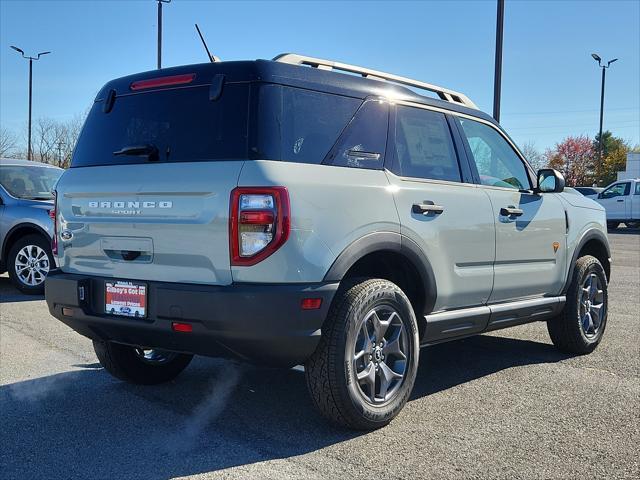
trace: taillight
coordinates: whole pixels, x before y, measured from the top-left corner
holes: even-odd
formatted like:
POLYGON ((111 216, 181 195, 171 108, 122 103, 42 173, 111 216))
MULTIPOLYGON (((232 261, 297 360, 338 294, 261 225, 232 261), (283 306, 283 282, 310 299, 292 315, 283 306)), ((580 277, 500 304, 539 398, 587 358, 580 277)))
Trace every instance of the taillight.
POLYGON ((231 265, 248 266, 256 264, 269 256, 285 243, 289 235, 290 225, 290 209, 288 192, 285 187, 238 187, 231 192, 230 205, 230 243, 231 265))
POLYGON ((53 235, 51 245, 53 255, 58 255, 58 241, 57 214, 58 205, 57 196, 57 192, 55 191, 53 192, 54 198, 54 208, 48 212, 50 217, 53 221, 53 235))

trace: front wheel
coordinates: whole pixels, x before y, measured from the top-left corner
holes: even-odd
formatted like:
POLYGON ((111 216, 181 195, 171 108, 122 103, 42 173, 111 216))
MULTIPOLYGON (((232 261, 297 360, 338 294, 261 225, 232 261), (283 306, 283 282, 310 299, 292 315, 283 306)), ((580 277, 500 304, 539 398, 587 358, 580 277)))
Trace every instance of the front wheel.
POLYGON ((561 314, 547 322, 548 330, 553 344, 561 351, 578 354, 586 354, 592 352, 601 341, 607 323, 608 291, 606 274, 598 259, 588 255, 579 258, 575 265, 572 279, 566 295, 566 303, 561 314))
POLYGON ((419 353, 419 344, 417 322, 409 300, 399 287, 389 281, 380 279, 358 279, 350 282, 342 287, 336 295, 324 327, 321 341, 316 351, 305 365, 307 384, 315 405, 324 416, 337 425, 360 430, 372 430, 388 424, 404 407, 412 390, 416 376, 419 353))
POLYGON ((113 376, 119 379, 133 384, 152 385, 168 382, 178 376, 188 365, 192 359, 192 355, 178 353, 155 349, 148 349, 94 340, 93 344, 95 353, 101 365, 113 376))

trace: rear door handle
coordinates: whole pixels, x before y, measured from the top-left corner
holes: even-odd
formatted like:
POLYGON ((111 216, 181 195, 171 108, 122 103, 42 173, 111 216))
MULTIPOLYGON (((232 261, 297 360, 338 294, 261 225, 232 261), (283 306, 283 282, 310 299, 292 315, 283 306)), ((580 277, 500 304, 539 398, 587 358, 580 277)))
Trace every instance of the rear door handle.
POLYGON ((503 216, 514 217, 518 217, 524 214, 523 210, 512 206, 507 206, 509 207, 502 207, 499 213, 503 216))
POLYGON ((423 201, 425 202, 413 204, 412 209, 413 213, 426 215, 433 214, 438 215, 444 212, 444 207, 439 205, 434 204, 432 201, 423 201))
POLYGON ((618 199, 617 202, 624 202, 624 199, 618 199))

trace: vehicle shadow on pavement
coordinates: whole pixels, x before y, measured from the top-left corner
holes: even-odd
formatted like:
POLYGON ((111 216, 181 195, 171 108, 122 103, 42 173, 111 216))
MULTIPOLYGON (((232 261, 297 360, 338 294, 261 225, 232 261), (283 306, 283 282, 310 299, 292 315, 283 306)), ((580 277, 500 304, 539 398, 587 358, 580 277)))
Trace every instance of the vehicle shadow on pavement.
MULTIPOLYGON (((132 386, 113 379, 95 363, 74 366, 83 369, 25 381, 0 387, 0 419, 3 447, 0 454, 2 478, 65 478, 78 477, 105 478, 166 478, 201 473, 303 454, 365 434, 337 429, 327 424, 316 412, 307 393, 303 373, 293 370, 279 370, 244 366, 218 359, 197 358, 176 381, 161 386, 145 387, 132 386)), ((461 341, 430 347, 422 352, 420 369, 412 398, 418 398, 517 365, 556 362, 566 357, 558 353, 548 344, 490 336, 480 336, 461 341)))
POLYGON ((20 292, 12 285, 8 276, 4 275, 0 277, 0 304, 5 303, 21 302, 34 301, 39 301, 44 300, 44 296, 40 295, 25 295, 20 292))

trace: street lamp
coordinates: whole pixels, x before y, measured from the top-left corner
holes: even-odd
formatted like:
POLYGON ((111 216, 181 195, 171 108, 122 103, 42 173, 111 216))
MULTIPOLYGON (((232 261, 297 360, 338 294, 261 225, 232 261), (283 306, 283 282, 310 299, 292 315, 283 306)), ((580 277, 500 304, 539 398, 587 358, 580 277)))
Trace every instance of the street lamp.
POLYGON ((598 154, 598 158, 600 166, 602 162, 603 138, 603 113, 604 103, 605 81, 605 77, 606 69, 608 69, 611 64, 619 59, 615 58, 605 63, 604 64, 600 56, 595 53, 590 54, 602 69, 601 93, 600 118, 599 131, 598 154))
POLYGON ((41 56, 51 53, 50 51, 42 52, 38 53, 36 57, 27 56, 23 50, 15 46, 11 45, 12 50, 13 49, 22 55, 22 57, 29 60, 29 99, 28 122, 28 144, 27 159, 32 160, 31 136, 32 126, 32 64, 34 60, 39 60, 41 56))
POLYGON ((157 68, 161 69, 162 42, 162 3, 171 3, 171 0, 157 0, 158 7, 157 10, 157 14, 158 18, 157 23, 157 68))

